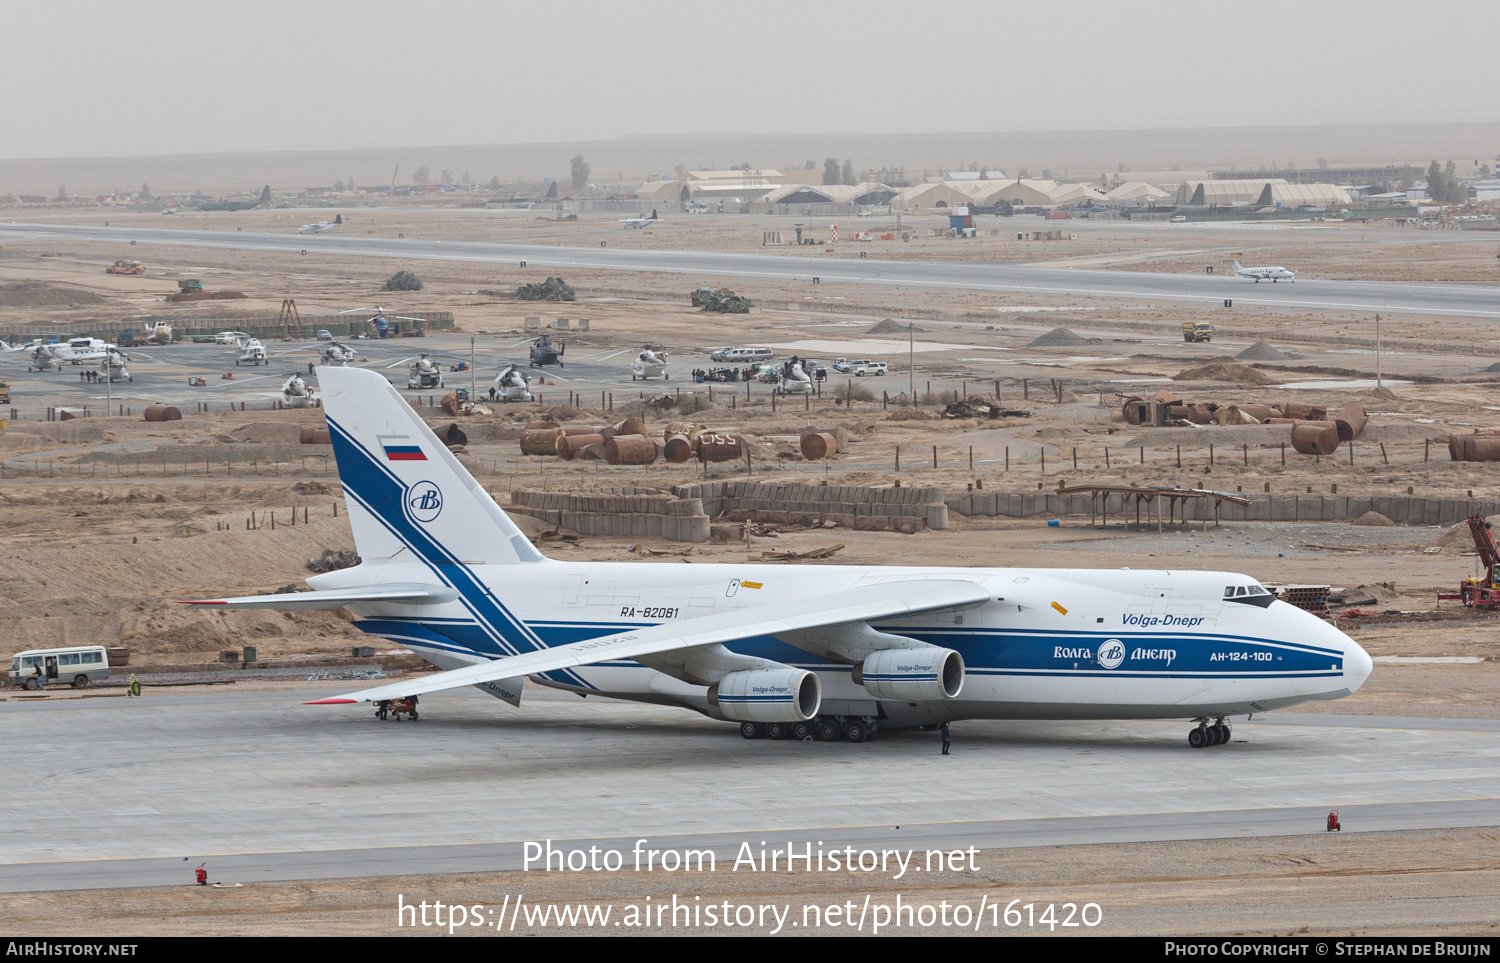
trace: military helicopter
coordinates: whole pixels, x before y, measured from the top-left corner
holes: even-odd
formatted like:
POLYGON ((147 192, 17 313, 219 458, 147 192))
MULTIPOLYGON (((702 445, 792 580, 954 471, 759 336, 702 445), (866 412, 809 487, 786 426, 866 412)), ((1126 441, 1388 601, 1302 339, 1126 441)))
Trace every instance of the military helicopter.
POLYGON ((59 367, 54 345, 42 343, 36 346, 32 352, 30 361, 26 370, 40 372, 59 371, 59 367))
POLYGON ((112 345, 106 347, 106 355, 100 364, 100 379, 115 383, 126 382, 133 382, 133 377, 129 372, 126 365, 130 359, 128 355, 112 345))
POLYGON ((266 351, 263 345, 258 339, 251 337, 245 341, 236 360, 236 366, 247 363, 257 366, 269 363, 266 351))
POLYGON ((420 336, 424 335, 425 319, 391 314, 382 306, 376 305, 370 308, 348 309, 337 314, 369 314, 367 321, 375 337, 381 339, 400 335, 400 325, 391 322, 407 321, 412 323, 408 332, 408 336, 420 336))
POLYGON ((555 365, 560 368, 564 367, 563 357, 566 345, 554 346, 547 335, 543 334, 537 342, 530 348, 529 367, 536 368, 555 365))

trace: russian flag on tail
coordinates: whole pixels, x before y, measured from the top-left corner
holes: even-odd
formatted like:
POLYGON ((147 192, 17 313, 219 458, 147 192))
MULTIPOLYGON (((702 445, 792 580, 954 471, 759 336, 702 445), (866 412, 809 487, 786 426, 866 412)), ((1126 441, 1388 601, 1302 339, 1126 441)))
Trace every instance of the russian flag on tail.
POLYGON ((428 459, 419 446, 413 443, 411 437, 407 435, 378 435, 378 440, 382 447, 388 461, 425 461, 428 459))

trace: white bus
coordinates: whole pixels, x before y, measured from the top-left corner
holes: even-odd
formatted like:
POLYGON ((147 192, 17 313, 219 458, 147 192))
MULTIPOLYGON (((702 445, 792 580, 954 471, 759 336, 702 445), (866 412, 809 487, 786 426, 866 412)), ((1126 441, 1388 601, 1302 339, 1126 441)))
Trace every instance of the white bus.
POLYGON ((104 646, 76 646, 22 651, 13 657, 10 669, 10 681, 27 689, 39 688, 38 671, 48 684, 69 683, 75 688, 84 688, 93 681, 108 679, 110 675, 106 650, 104 646))

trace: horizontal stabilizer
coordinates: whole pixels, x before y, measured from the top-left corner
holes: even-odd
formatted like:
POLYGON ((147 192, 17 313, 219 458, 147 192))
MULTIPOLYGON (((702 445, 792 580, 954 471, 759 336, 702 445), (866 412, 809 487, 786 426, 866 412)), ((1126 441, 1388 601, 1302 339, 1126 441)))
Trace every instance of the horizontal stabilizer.
POLYGON ((418 583, 388 583, 384 584, 315 591, 220 599, 178 601, 180 604, 237 609, 326 610, 341 608, 348 604, 366 602, 397 602, 409 604, 436 604, 451 601, 459 596, 455 589, 442 585, 418 583))
POLYGON ((336 697, 363 702, 393 699, 468 685, 505 681, 509 686, 522 677, 574 667, 825 626, 910 615, 921 612, 983 604, 992 598, 987 587, 979 582, 953 578, 933 578, 861 586, 837 593, 766 604, 643 628, 531 652, 336 697))

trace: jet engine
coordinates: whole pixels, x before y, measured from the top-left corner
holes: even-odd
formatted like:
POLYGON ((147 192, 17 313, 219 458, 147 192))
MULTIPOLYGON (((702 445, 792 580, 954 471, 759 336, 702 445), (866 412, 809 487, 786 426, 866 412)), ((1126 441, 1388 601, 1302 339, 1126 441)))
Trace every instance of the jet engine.
POLYGON ((735 671, 725 675, 719 683, 709 687, 708 699, 726 718, 738 721, 765 722, 800 722, 816 719, 821 705, 821 687, 816 675, 808 671, 788 667, 780 669, 735 671))
POLYGON ((966 669, 961 655, 954 650, 933 646, 924 646, 919 648, 886 649, 873 652, 852 670, 852 681, 877 698, 913 701, 953 699, 961 692, 966 669))

